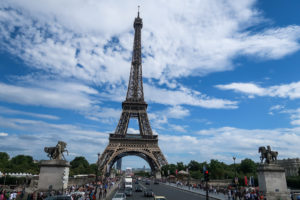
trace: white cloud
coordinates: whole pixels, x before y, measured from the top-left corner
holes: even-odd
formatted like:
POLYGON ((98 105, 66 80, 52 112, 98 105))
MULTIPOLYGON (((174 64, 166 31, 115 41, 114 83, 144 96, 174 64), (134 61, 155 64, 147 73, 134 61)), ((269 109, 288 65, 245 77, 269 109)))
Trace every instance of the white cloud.
POLYGON ((190 111, 187 109, 181 106, 175 106, 168 108, 166 112, 167 116, 170 118, 176 118, 180 119, 186 117, 190 115, 190 111))
POLYGON ((8 136, 8 133, 0 132, 0 137, 4 137, 8 136))
MULTIPOLYGON (((117 1, 108 2, 76 0, 71 3, 65 0, 61 1, 26 2, 18 0, 5 1, 0 4, 1 8, 13 8, 1 10, 1 21, 0 26, 2 47, 29 63, 33 67, 53 73, 63 77, 71 77, 99 83, 119 83, 128 80, 128 69, 132 48, 132 22, 136 12, 136 6, 142 2, 136 1, 129 2, 117 1), (113 37, 117 38, 117 42, 112 42, 113 37), (68 7, 68 12, 65 11, 64 7, 68 7)), ((163 79, 169 80, 178 77, 196 76, 219 71, 230 70, 234 68, 232 61, 238 55, 255 56, 265 59, 277 59, 297 51, 300 46, 298 42, 300 30, 299 26, 293 26, 270 28, 260 31, 250 32, 251 28, 265 20, 255 6, 255 0, 222 2, 215 0, 194 1, 188 2, 178 0, 170 2, 164 1, 150 2, 143 2, 141 14, 144 20, 143 38, 144 66, 144 76, 148 78, 163 79)))
POLYGON ((163 152, 168 155, 169 162, 174 162, 178 161, 176 156, 190 152, 197 152, 197 156, 193 155, 188 155, 180 158, 185 162, 189 162, 191 159, 202 161, 206 160, 208 161, 213 158, 230 163, 232 163, 232 156, 235 156, 239 159, 250 158, 256 161, 259 161, 258 147, 263 146, 270 145, 271 148, 279 152, 279 159, 299 157, 298 153, 300 150, 299 144, 300 140, 300 128, 266 129, 243 129, 232 127, 224 127, 220 128, 216 128, 201 130, 195 135, 192 136, 188 135, 177 136, 179 135, 159 135, 160 146, 163 152))
POLYGON ((233 109, 237 108, 237 102, 233 101, 215 98, 209 97, 198 92, 190 89, 185 88, 181 88, 177 90, 169 90, 161 88, 157 88, 153 86, 146 84, 144 84, 145 96, 145 98, 152 102, 157 103, 168 105, 176 106, 177 105, 189 105, 202 107, 206 108, 210 108, 221 109, 219 108, 228 109, 233 109))
MULTIPOLYGON (((42 106, 47 107, 64 109, 76 111, 91 120, 100 120, 106 123, 110 123, 115 122, 120 115, 121 110, 107 107, 100 107, 101 102, 100 99, 100 95, 98 91, 84 84, 73 82, 65 82, 61 81, 44 79, 35 80, 27 77, 23 78, 17 79, 17 85, 13 85, 0 82, 0 101, 25 105, 42 106)), ((0 113, 20 115, 24 115, 41 118, 54 119, 60 119, 56 116, 26 112, 24 112, 2 107, 0 113)))
POLYGON ((265 94, 265 92, 264 88, 262 88, 253 83, 229 83, 231 84, 223 85, 217 85, 216 87, 223 90, 233 90, 237 92, 245 93, 251 95, 256 95, 261 96, 265 94))
POLYGON ((274 111, 278 111, 283 110, 285 106, 283 105, 275 105, 271 107, 270 106, 269 113, 270 115, 274 115, 274 111))
POLYGON ((59 117, 51 115, 43 114, 34 113, 21 111, 19 110, 10 109, 2 106, 0 106, 0 113, 12 115, 21 115, 30 116, 34 117, 47 119, 56 120, 60 119, 59 117))
POLYGON ((151 112, 148 115, 150 119, 152 127, 162 130, 167 130, 165 129, 172 130, 173 130, 177 132, 186 132, 187 125, 184 125, 174 124, 169 121, 169 119, 182 119, 190 115, 190 111, 187 109, 181 106, 173 106, 161 111, 151 112))
MULTIPOLYGON (((25 62, 33 74, 23 82, 19 80, 16 84, 0 83, 0 100, 11 103, 75 110, 94 120, 103 119, 110 123, 120 117, 120 110, 100 106, 102 100, 119 102, 124 100, 129 74, 133 36, 132 22, 136 14, 136 5, 141 4, 144 26, 142 32, 144 85, 145 99, 151 102, 170 106, 162 116, 157 113, 149 114, 150 118, 156 118, 157 127, 167 124, 171 128, 182 132, 186 131, 186 126, 168 123, 171 117, 178 119, 189 116, 190 112, 184 106, 186 105, 218 109, 236 109, 239 102, 207 96, 201 92, 181 86, 181 77, 202 76, 211 73, 235 69, 233 60, 240 56, 249 56, 262 59, 279 59, 299 50, 300 27, 296 25, 283 27, 267 27, 263 30, 259 30, 260 23, 266 21, 255 7, 256 0, 244 0, 220 1, 216 0, 188 1, 175 0, 169 1, 144 2, 134 1, 127 2, 114 0, 110 1, 58 0, 38 1, 5 0, 0 2, 0 50, 9 53, 25 62), (48 78, 45 82, 39 78, 40 74, 47 74, 48 78), (48 81, 54 79, 60 81, 48 81)), ((281 147, 280 156, 296 157, 299 129, 249 130, 225 127, 220 129, 202 130, 195 136, 182 136, 160 135, 162 146, 167 153, 167 157, 174 158, 173 153, 199 152, 199 159, 216 158, 227 160, 226 154, 238 154, 257 158, 257 145, 271 144, 276 149, 281 147)), ((52 124, 41 121, 16 118, 1 118, 0 123, 1 127, 6 127, 28 133, 4 137, 7 150, 14 144, 21 144, 19 149, 10 150, 33 154, 38 151, 40 157, 45 156, 41 151, 44 145, 55 144, 58 139, 66 139, 73 155, 83 154, 96 159, 96 152, 103 150, 107 141, 107 134, 69 124, 52 124), (25 142, 28 137, 31 143, 25 142), (90 148, 81 148, 88 145, 90 148)), ((236 83, 217 86, 221 89, 234 90, 250 96, 273 96, 294 99, 299 98, 299 82, 297 83, 275 86, 265 88, 253 83, 236 83)), ((298 124, 298 117, 293 117, 294 124, 298 124)), ((23 113, 34 117, 34 113, 23 113)), ((46 115, 38 117, 46 119, 46 115)))
POLYGON ((283 98, 296 99, 300 98, 300 80, 299 82, 295 82, 288 84, 284 84, 266 87, 265 88, 258 85, 254 83, 232 83, 224 85, 216 85, 217 88, 224 90, 232 90, 249 95, 263 96, 278 97, 283 98))
POLYGON ((62 83, 58 84, 48 82, 48 88, 28 87, 12 85, 0 83, 0 99, 7 102, 16 103, 26 105, 40 105, 57 108, 81 110, 89 108, 95 103, 87 95, 93 94, 97 94, 96 90, 89 88, 83 85, 75 84, 62 83))
POLYGON ((186 127, 184 126, 173 124, 169 124, 170 127, 177 132, 187 132, 186 127))
POLYGON ((286 106, 280 105, 275 105, 271 107, 270 110, 271 111, 277 110, 281 110, 286 106))
POLYGON ((300 126, 300 108, 296 109, 289 109, 281 110, 280 113, 286 113, 290 115, 291 124, 296 126, 300 126))
MULTIPOLYGON (((9 153, 12 157, 19 154, 26 154, 33 155, 37 159, 46 159, 46 153, 42 152, 45 146, 55 146, 58 140, 62 140, 68 143, 67 149, 74 155, 79 155, 84 156, 91 162, 96 162, 96 153, 103 151, 108 142, 108 133, 101 132, 96 130, 92 127, 75 125, 73 124, 61 124, 49 123, 39 120, 30 120, 19 118, 5 118, 0 116, 0 126, 4 128, 9 128, 18 132, 23 132, 20 134, 9 134, 9 137, 2 137, 0 151, 4 151, 9 153), (81 148, 87 146, 90 148, 81 148)), ((66 158, 71 161, 75 156, 70 156, 66 158)), ((1 133, 0 136, 7 136, 7 133, 1 133)))
MULTIPOLYGON (((74 2, 64 1, 25 2, 18 0, 1 2, 0 7, 7 8, 0 11, 0 42, 3 51, 7 51, 23 60, 31 67, 42 73, 45 72, 62 80, 74 79, 82 83, 81 90, 76 91, 76 95, 60 90, 53 92, 58 87, 47 88, 47 93, 37 87, 33 88, 1 84, 1 88, 12 89, 8 94, 2 97, 2 101, 21 103, 20 96, 17 91, 29 92, 32 96, 28 95, 24 100, 23 104, 75 109, 79 108, 84 109, 89 108, 95 104, 95 100, 90 96, 97 95, 97 91, 89 85, 95 84, 104 90, 99 95, 110 97, 110 100, 123 101, 125 91, 124 86, 128 81, 133 37, 132 21, 136 14, 136 5, 141 3, 134 0, 130 3, 118 1, 107 2, 75 0, 74 2), (70 100, 78 97, 79 101, 69 104, 70 100), (119 93, 109 94, 111 88, 119 93), (42 95, 36 98, 35 92, 42 95), (66 92, 64 98, 58 99, 66 92), (64 6, 69 8, 66 13, 64 6)), ((167 87, 159 89, 155 81, 151 84, 145 84, 145 98, 151 102, 174 106, 183 105, 189 105, 210 108, 237 108, 237 102, 218 98, 210 97, 191 89, 180 87, 176 81, 178 77, 201 76, 209 73, 233 69, 232 60, 240 55, 258 56, 264 59, 277 59, 294 52, 300 48, 298 43, 300 28, 295 26, 268 28, 262 31, 250 32, 251 28, 265 20, 256 8, 254 0, 225 2, 208 0, 187 2, 179 1, 170 3, 163 1, 153 2, 143 2, 141 15, 144 21, 143 36, 143 70, 146 80, 158 80, 160 84, 165 83, 167 87)), ((249 95, 262 95, 264 89, 248 84, 245 93, 250 89, 249 95)), ((277 90, 279 96, 284 96, 287 91, 282 87, 277 90)), ((97 116, 89 116, 90 119, 97 119, 97 116)), ((240 90, 247 86, 242 84, 240 90)), ((38 79, 36 75, 31 79, 38 79)), ((297 95, 290 98, 298 98, 297 95)))

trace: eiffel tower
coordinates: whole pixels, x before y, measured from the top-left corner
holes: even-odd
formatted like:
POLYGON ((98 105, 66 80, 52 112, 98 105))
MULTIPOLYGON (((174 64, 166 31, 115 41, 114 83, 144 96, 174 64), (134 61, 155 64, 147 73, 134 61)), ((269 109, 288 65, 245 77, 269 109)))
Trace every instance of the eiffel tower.
POLYGON ((102 175, 109 176, 111 168, 115 162, 125 156, 132 155, 138 156, 147 161, 153 173, 156 177, 160 177, 160 170, 162 166, 168 164, 163 154, 158 145, 158 136, 153 134, 149 121, 147 113, 147 108, 148 104, 144 101, 142 73, 141 43, 141 31, 143 24, 138 11, 138 15, 134 21, 134 27, 135 31, 131 67, 128 88, 126 98, 126 100, 122 102, 122 113, 118 124, 114 133, 110 134, 109 139, 109 143, 100 158, 98 164, 98 168, 102 173, 102 175), (140 134, 128 134, 127 131, 130 118, 137 118, 138 120, 140 134))

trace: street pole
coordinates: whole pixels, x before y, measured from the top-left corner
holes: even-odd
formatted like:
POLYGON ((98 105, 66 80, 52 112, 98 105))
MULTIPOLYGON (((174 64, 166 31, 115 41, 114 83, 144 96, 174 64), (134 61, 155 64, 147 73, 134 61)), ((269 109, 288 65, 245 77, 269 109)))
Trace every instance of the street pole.
POLYGON ((6 182, 6 173, 4 173, 4 186, 6 182))
POLYGON ((208 189, 208 181, 206 181, 206 200, 209 200, 208 189))
POLYGON ((235 163, 236 157, 235 156, 233 157, 234 163, 234 170, 235 174, 234 181, 235 189, 237 189, 237 185, 236 178, 237 180, 236 173, 236 164, 235 163))
POLYGON ((101 154, 100 153, 96 154, 98 155, 97 163, 96 176, 96 180, 95 178, 96 183, 96 185, 99 180, 98 179, 98 174, 99 176, 98 172, 100 163, 100 158, 101 154))
POLYGON ((236 179, 236 167, 235 163, 236 157, 233 157, 234 163, 235 176, 236 179))

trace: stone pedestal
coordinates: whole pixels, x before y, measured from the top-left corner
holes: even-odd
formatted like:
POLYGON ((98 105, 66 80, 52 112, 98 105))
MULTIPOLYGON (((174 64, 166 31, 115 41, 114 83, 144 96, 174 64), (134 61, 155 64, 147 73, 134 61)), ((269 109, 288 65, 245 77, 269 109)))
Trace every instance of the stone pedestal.
POLYGON ((45 191, 47 191, 52 184, 52 190, 59 190, 66 189, 68 185, 69 168, 70 166, 69 162, 68 162, 64 160, 45 160, 40 162, 40 171, 38 185, 38 190, 45 191))
POLYGON ((156 173, 154 174, 156 179, 161 179, 162 177, 161 176, 161 172, 160 171, 156 171, 158 172, 154 172, 156 173))
POLYGON ((287 188, 285 173, 285 169, 276 164, 260 164, 257 170, 258 174, 259 190, 263 193, 267 200, 291 200, 289 192, 287 188))

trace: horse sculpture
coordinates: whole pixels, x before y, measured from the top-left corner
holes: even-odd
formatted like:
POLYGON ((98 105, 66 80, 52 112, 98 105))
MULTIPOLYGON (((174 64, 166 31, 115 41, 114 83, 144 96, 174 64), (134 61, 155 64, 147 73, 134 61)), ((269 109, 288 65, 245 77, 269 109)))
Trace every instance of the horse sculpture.
POLYGON ((68 155, 68 151, 66 149, 67 144, 66 143, 62 141, 58 141, 57 145, 54 147, 45 147, 44 150, 47 154, 48 157, 52 160, 52 159, 55 160, 62 160, 62 159, 66 160, 63 154, 65 152, 67 152, 67 156, 68 155))
POLYGON ((270 146, 267 146, 267 150, 264 146, 260 146, 262 147, 259 147, 258 152, 261 153, 260 159, 262 164, 265 159, 265 163, 269 164, 274 162, 277 161, 278 152, 276 151, 271 151, 271 150, 270 146))

